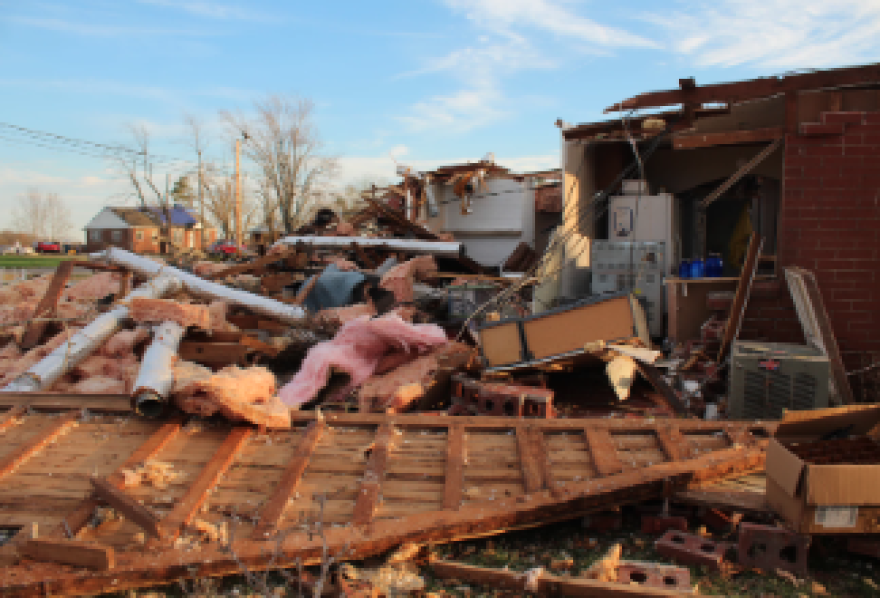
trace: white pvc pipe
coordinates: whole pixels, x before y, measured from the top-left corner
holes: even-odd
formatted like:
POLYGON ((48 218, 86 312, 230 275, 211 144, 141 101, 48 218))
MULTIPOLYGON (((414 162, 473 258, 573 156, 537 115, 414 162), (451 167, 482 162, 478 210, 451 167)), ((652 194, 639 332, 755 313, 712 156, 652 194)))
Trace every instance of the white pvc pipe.
POLYGON ((433 187, 430 182, 426 181, 424 182, 427 201, 428 213, 429 217, 437 217, 439 214, 439 207, 434 192, 433 187))
POLYGON ((132 397, 133 407, 139 414, 151 417, 159 416, 164 408, 164 404, 172 388, 174 381, 173 367, 176 359, 180 343, 185 331, 184 327, 177 323, 168 321, 158 325, 155 329, 153 340, 144 354, 138 374, 133 387, 132 397))
POLYGON ((4 392, 28 392, 41 390, 49 387, 65 374, 86 358, 120 328, 122 323, 129 315, 128 301, 133 298, 159 298, 180 288, 182 283, 173 277, 163 275, 150 280, 133 291, 124 299, 109 311, 98 317, 63 343, 51 353, 9 384, 0 390, 4 392))
POLYGON ((304 308, 292 305, 213 282, 171 266, 161 264, 150 259, 116 247, 112 247, 103 252, 90 255, 94 258, 102 258, 131 270, 142 276, 152 277, 161 273, 170 275, 179 280, 188 291, 194 294, 208 297, 212 299, 224 301, 250 309, 260 314, 291 324, 302 320, 307 316, 304 308))
POLYGON ((291 236, 280 239, 279 243, 294 245, 301 243, 327 249, 349 249, 353 242, 364 248, 383 248, 393 251, 430 254, 448 257, 460 257, 464 251, 461 243, 456 241, 431 241, 415 239, 360 237, 303 236, 291 236))

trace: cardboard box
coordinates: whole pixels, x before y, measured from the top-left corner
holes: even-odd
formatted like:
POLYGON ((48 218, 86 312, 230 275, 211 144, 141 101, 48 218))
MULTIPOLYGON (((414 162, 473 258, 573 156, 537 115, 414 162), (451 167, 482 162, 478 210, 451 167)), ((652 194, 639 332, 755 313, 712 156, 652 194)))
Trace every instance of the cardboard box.
POLYGON ((814 534, 880 533, 880 457, 880 443, 867 435, 880 421, 880 405, 867 405, 792 412, 786 414, 768 445, 766 463, 767 485, 766 498, 769 505, 794 532, 814 534), (827 440, 830 434, 849 437, 842 440, 827 440), (856 443, 860 443, 859 450, 852 450, 856 443), (806 454, 812 450, 816 455, 806 454))

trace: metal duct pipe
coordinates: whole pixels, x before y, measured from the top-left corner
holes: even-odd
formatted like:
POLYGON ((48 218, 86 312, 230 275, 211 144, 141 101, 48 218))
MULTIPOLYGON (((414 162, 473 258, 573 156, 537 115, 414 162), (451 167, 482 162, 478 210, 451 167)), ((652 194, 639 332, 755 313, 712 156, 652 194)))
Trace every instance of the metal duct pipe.
POLYGON ((4 392, 28 392, 41 390, 49 387, 98 348, 113 334, 118 331, 122 323, 129 315, 128 301, 132 298, 159 298, 180 288, 181 282, 171 276, 163 275, 150 280, 133 291, 117 305, 91 322, 26 372, 0 390, 4 392))
POLYGON ((294 245, 301 243, 319 248, 334 249, 350 249, 352 242, 364 248, 381 248, 396 251, 429 254, 447 257, 459 257, 463 255, 463 246, 460 242, 452 241, 431 241, 415 239, 357 237, 290 236, 281 239, 279 243, 294 245))
POLYGON ((306 311, 302 307, 283 303, 279 301, 237 289, 233 289, 221 284, 206 280, 198 276, 170 266, 158 263, 150 259, 119 248, 112 247, 103 252, 92 254, 91 257, 103 258, 113 263, 127 268, 142 276, 153 277, 160 273, 169 275, 179 280, 188 291, 195 294, 245 307, 265 316, 291 324, 301 321, 306 317, 306 311))
POLYGON ((132 406, 136 413, 145 417, 152 418, 158 417, 164 412, 168 397, 174 382, 173 366, 185 328, 175 322, 164 322, 155 328, 153 340, 144 354, 138 374, 133 387, 132 398, 132 406))

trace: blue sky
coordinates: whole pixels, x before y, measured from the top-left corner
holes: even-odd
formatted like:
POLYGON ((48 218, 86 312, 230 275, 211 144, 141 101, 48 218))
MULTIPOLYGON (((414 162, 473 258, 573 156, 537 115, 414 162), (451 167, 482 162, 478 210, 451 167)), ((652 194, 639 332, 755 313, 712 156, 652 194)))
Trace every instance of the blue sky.
MULTIPOLYGON (((185 142, 183 114, 195 114, 206 123, 212 160, 230 160, 218 110, 247 110, 252 101, 270 93, 297 94, 315 101, 317 122, 328 153, 340 157, 340 184, 365 178, 393 180, 395 159, 421 168, 479 158, 491 150, 500 164, 519 170, 558 167, 559 134, 555 119, 576 123, 603 119, 602 108, 642 91, 675 87, 679 78, 692 76, 705 83, 876 61, 880 44, 880 0, 683 0, 670 2, 574 0, 453 0, 282 2, 183 0, 28 2, 0 1, 0 122, 106 144, 130 143, 126 126, 139 123, 152 131, 153 151, 174 159, 172 177, 192 167, 195 156, 185 142)), ((71 208, 77 229, 104 205, 122 203, 130 190, 121 173, 106 160, 24 143, 25 136, 0 128, 0 229, 9 225, 9 211, 28 186, 59 193, 71 208)), ((157 165, 156 179, 164 180, 164 166, 157 165)))

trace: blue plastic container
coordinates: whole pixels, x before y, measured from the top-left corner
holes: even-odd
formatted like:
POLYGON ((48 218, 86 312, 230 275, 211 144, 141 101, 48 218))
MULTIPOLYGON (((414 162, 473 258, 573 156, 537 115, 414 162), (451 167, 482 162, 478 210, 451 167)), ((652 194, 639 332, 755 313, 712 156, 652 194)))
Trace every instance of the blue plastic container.
POLYGON ((705 276, 715 278, 721 277, 723 272, 723 262, 721 256, 717 254, 710 254, 705 263, 705 276))
POLYGON ((690 261, 686 259, 682 259, 680 263, 678 273, 679 278, 685 279, 690 277, 691 268, 690 261))
POLYGON ((704 263, 702 259, 692 259, 690 265, 690 278, 702 278, 705 276, 705 272, 704 263))

